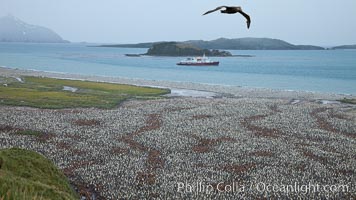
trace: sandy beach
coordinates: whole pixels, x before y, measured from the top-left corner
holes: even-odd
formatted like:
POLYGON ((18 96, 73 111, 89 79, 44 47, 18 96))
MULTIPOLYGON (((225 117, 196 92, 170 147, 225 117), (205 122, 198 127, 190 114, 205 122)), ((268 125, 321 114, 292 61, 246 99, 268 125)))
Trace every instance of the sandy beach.
POLYGON ((265 198, 346 199, 356 198, 356 171, 356 105, 342 103, 335 101, 344 98, 355 98, 354 96, 301 91, 289 91, 177 82, 159 81, 55 73, 15 69, 0 67, 0 75, 7 77, 36 76, 117 83, 168 88, 173 92, 165 98, 154 100, 133 100, 127 101, 110 110, 92 108, 60 109, 41 109, 26 107, 0 106, 0 148, 17 147, 34 150, 42 154, 51 160, 62 170, 82 196, 90 195, 96 199, 232 199, 245 198, 250 199, 265 198), (39 137, 11 134, 18 129, 29 129, 44 132, 45 136, 39 137))

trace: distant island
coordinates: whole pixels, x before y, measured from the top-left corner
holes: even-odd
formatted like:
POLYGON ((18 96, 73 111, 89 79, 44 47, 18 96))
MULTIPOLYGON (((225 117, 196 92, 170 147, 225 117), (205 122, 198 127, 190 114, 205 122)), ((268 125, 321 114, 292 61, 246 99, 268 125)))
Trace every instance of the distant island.
POLYGON ((201 56, 205 54, 206 56, 215 57, 226 57, 231 56, 233 55, 229 52, 225 51, 202 49, 191 44, 182 43, 174 42, 164 42, 160 43, 157 43, 150 47, 145 55, 156 56, 201 56))
MULTIPOLYGON (((324 50, 325 48, 317 46, 309 45, 295 45, 278 39, 264 38, 242 38, 234 39, 221 38, 209 41, 199 40, 192 40, 181 42, 176 43, 192 45, 198 48, 205 49, 214 49, 237 50, 324 50)), ((163 43, 161 42, 148 42, 150 43, 127 44, 102 45, 98 47, 111 47, 132 48, 151 48, 154 44, 163 43)))
POLYGON ((347 45, 337 46, 330 49, 332 49, 336 50, 341 49, 339 50, 344 49, 356 49, 356 44, 354 45, 347 45))
POLYGON ((9 15, 0 18, 0 42, 18 42, 41 43, 68 43, 68 41, 62 39, 58 34, 51 30, 47 28, 39 26, 33 25, 28 24, 22 21, 11 15, 9 15))
POLYGON ((192 44, 202 48, 209 48, 207 49, 213 48, 220 49, 241 50, 323 50, 323 47, 308 45, 297 45, 291 44, 282 40, 277 39, 265 38, 246 38, 232 39, 221 38, 214 40, 210 41, 196 40, 186 41, 186 43, 192 44))

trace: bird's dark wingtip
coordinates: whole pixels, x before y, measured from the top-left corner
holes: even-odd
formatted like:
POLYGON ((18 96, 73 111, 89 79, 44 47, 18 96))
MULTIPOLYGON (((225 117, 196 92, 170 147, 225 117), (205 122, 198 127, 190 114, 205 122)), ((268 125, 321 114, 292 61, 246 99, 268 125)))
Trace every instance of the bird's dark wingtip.
POLYGON ((249 30, 251 22, 248 21, 247 23, 247 27, 249 30))

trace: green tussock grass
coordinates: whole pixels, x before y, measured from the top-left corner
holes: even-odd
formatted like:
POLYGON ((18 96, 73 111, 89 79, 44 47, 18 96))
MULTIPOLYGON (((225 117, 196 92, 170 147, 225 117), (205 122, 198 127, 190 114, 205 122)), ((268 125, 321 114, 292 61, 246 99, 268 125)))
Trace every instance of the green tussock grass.
POLYGON ((0 150, 0 199, 13 200, 66 200, 79 199, 79 195, 77 195, 71 187, 67 179, 60 170, 57 169, 52 163, 52 162, 36 152, 15 148, 0 150))
POLYGON ((33 130, 19 130, 14 133, 16 134, 21 135, 25 135, 40 136, 42 133, 41 132, 33 130))
POLYGON ((349 99, 345 98, 340 100, 339 101, 343 103, 356 104, 356 99, 349 99))
POLYGON ((73 80, 56 79, 52 78, 28 77, 23 77, 24 83, 12 80, 7 80, 8 87, 1 85, 0 88, 0 104, 4 105, 27 106, 41 108, 46 108, 61 109, 59 108, 93 107, 107 109, 113 108, 123 101, 129 99, 137 98, 138 99, 145 99, 158 98, 162 95, 170 92, 169 90, 156 88, 134 86, 130 85, 96 82, 73 80), (75 92, 67 91, 62 90, 64 86, 73 87, 79 89, 75 92))

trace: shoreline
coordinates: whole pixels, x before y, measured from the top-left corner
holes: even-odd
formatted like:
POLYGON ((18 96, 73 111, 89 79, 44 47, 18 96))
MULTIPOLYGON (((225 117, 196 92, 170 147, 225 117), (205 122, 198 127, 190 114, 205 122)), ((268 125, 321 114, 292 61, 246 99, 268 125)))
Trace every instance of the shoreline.
POLYGON ((220 85, 204 83, 182 82, 175 81, 153 80, 118 77, 102 76, 92 75, 74 74, 58 72, 40 71, 41 70, 26 69, 12 68, 4 66, 0 66, 0 75, 11 77, 26 76, 40 76, 52 78, 77 80, 114 83, 151 87, 166 88, 179 93, 179 90, 191 92, 194 94, 192 95, 171 95, 175 96, 205 97, 203 95, 195 95, 195 93, 205 93, 209 94, 208 97, 231 97, 240 98, 244 97, 255 98, 270 98, 274 99, 279 98, 307 99, 316 100, 336 100, 346 98, 355 98, 355 95, 349 94, 326 93, 322 92, 288 90, 264 88, 257 88, 240 86, 226 85, 220 85))
POLYGON ((346 96, 332 94, 264 89, 255 89, 232 86, 223 86, 163 81, 153 81, 107 77, 66 74, 4 68, 0 68, 0 76, 16 78, 23 76, 35 76, 65 79, 85 80, 169 88, 176 88, 168 98, 146 100, 134 99, 123 102, 113 109, 86 108, 46 109, 17 106, 0 105, 0 139, 1 149, 17 147, 35 151, 49 159, 64 173, 81 197, 94 196, 98 199, 148 199, 152 198, 165 199, 189 199, 244 198, 253 199, 266 196, 286 198, 319 199, 330 197, 337 199, 348 199, 352 197, 356 188, 351 184, 355 177, 353 156, 356 145, 356 105, 341 103, 335 100, 346 96), (303 185, 310 183, 321 185, 344 185, 348 190, 331 193, 325 191, 306 193, 286 193, 282 191, 267 191, 263 193, 257 189, 248 190, 236 193, 232 192, 217 191, 205 192, 195 191, 193 180, 201 181, 202 185, 211 185, 218 190, 217 186, 237 183, 239 187, 253 188, 257 184, 279 185, 281 183, 288 185, 294 184, 303 185), (16 134, 17 130, 37 131, 39 135, 16 134), (193 191, 185 191, 183 186, 193 186, 193 191), (236 182, 237 178, 243 182, 236 182))

